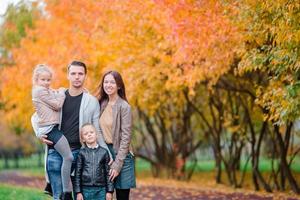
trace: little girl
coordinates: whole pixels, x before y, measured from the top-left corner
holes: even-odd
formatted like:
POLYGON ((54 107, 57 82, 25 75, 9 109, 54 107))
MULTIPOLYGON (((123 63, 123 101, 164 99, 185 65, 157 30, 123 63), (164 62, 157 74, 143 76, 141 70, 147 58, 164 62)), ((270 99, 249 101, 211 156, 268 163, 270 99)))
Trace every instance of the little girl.
POLYGON ((73 157, 69 144, 63 133, 59 130, 60 116, 61 109, 65 98, 65 92, 63 89, 55 90, 51 89, 50 86, 53 74, 51 69, 46 65, 41 64, 36 66, 33 73, 33 78, 32 99, 35 110, 38 117, 37 127, 34 127, 37 137, 42 137, 43 135, 47 135, 47 139, 53 142, 53 146, 56 150, 62 157, 63 161, 61 169, 61 173, 63 190, 62 199, 72 200, 72 188, 70 176, 73 157))
POLYGON ((78 155, 76 168, 75 173, 75 180, 74 189, 77 194, 77 200, 112 200, 112 194, 114 189, 113 182, 109 180, 109 163, 110 159, 108 151, 98 145, 97 140, 98 135, 95 128, 92 124, 88 123, 83 125, 80 132, 80 139, 84 146, 80 151, 78 155))

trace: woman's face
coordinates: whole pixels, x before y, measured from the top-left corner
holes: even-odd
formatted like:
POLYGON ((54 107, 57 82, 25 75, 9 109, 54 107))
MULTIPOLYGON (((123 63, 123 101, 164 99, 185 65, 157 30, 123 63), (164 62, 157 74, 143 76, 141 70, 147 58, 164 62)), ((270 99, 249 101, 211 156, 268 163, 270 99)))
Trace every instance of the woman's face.
POLYGON ((117 94, 118 87, 117 86, 116 82, 114 78, 111 74, 107 74, 104 78, 103 87, 104 90, 107 95, 109 96, 117 94))

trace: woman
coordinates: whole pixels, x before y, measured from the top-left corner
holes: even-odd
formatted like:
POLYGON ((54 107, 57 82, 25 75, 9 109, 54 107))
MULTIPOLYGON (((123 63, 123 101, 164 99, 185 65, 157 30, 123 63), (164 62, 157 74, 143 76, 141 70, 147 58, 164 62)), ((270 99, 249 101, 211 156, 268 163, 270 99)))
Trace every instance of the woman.
POLYGON ((115 181, 116 194, 117 200, 125 200, 129 199, 130 188, 135 188, 136 186, 134 167, 134 157, 130 150, 131 134, 132 123, 131 108, 127 101, 124 83, 120 74, 115 71, 109 71, 105 73, 99 86, 99 90, 98 98, 100 105, 100 118, 99 120, 101 129, 105 140, 113 156, 114 160, 110 170, 110 179, 115 181))

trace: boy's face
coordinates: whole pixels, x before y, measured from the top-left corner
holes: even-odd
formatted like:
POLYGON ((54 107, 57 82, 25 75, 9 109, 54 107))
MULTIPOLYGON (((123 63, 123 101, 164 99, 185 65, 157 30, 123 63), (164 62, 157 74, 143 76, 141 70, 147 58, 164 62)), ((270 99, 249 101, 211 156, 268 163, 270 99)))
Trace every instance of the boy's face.
POLYGON ((97 143, 97 136, 96 131, 94 127, 90 125, 83 127, 81 131, 82 131, 81 135, 82 139, 82 142, 86 143, 88 145, 93 145, 97 143))

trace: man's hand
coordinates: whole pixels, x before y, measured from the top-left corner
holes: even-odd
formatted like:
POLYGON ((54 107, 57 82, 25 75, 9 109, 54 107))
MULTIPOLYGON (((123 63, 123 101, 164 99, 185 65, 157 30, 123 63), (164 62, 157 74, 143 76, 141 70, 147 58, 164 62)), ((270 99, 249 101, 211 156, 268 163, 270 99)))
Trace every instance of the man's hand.
POLYGON ((86 88, 83 88, 83 92, 88 93, 90 91, 86 88))
POLYGON ((119 175, 119 171, 118 173, 115 169, 110 169, 110 173, 109 171, 110 176, 109 178, 111 182, 112 181, 119 175))
POLYGON ((45 138, 49 137, 47 135, 43 135, 40 137, 40 141, 45 144, 50 145, 54 144, 53 143, 53 142, 45 138))
MULTIPOLYGON (((106 193, 106 200, 112 200, 112 196, 113 197, 112 193, 106 193)), ((78 198, 76 199, 78 200, 78 198)))
POLYGON ((65 89, 67 88, 61 87, 57 89, 59 90, 58 91, 63 93, 67 90, 65 89))
POLYGON ((75 199, 80 200, 84 200, 83 195, 81 193, 77 193, 77 198, 75 199))

